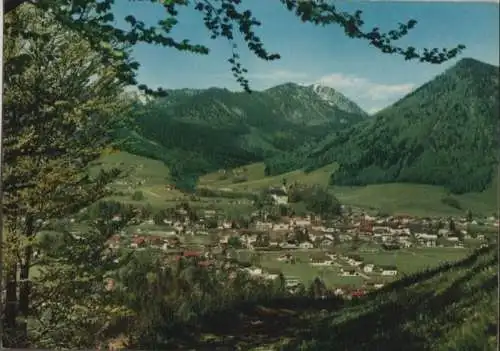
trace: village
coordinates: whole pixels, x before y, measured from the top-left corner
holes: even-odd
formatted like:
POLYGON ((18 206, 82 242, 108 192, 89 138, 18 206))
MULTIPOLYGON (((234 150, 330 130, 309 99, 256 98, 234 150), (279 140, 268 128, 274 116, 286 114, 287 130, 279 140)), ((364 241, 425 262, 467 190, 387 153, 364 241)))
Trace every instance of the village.
POLYGON ((444 248, 448 250, 464 251, 464 255, 472 248, 486 245, 492 237, 475 228, 498 228, 498 220, 494 217, 472 220, 468 218, 418 218, 407 215, 387 216, 373 216, 360 211, 350 213, 334 220, 324 220, 319 216, 309 215, 302 217, 284 216, 270 220, 260 211, 253 212, 246 223, 226 219, 221 211, 206 208, 193 217, 189 209, 180 207, 164 218, 157 215, 111 237, 109 247, 113 249, 142 250, 150 249, 161 250, 171 257, 197 257, 201 265, 213 267, 229 259, 237 263, 253 277, 274 280, 283 272, 287 288, 293 292, 306 279, 315 279, 306 272, 307 277, 299 277, 284 273, 289 266, 314 268, 318 277, 327 272, 335 272, 336 282, 329 287, 336 295, 356 296, 363 295, 369 290, 381 288, 387 283, 406 273, 395 264, 379 264, 363 257, 367 255, 377 257, 378 253, 396 253, 403 250, 437 250, 444 248), (349 283, 356 277, 355 284, 349 283))

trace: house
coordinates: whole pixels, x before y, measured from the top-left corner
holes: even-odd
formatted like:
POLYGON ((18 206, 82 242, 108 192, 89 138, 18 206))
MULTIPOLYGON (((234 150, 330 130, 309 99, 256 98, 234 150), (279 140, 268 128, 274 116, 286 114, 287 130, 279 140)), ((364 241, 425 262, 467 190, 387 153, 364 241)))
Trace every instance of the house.
POLYGON ((374 269, 374 264, 365 264, 362 269, 366 273, 372 273, 374 269))
POLYGON ((231 229, 232 227, 232 222, 228 221, 220 221, 218 225, 218 229, 231 229))
POLYGON ((120 239, 121 239, 119 235, 113 235, 108 241, 108 247, 111 249, 119 249, 120 247, 120 239))
POLYGON ((146 241, 144 237, 134 237, 133 239, 132 237, 132 242, 130 245, 130 247, 136 249, 142 247, 143 247, 146 245, 146 241))
POLYGON ((290 262, 292 259, 292 255, 290 254, 286 254, 279 256, 277 259, 277 261, 284 262, 290 262))
POLYGON ((260 231, 264 231, 271 230, 273 226, 273 224, 269 222, 265 222, 257 221, 255 224, 255 226, 256 230, 260 231))
POLYGON ((362 289, 360 289, 352 291, 350 295, 352 296, 350 297, 361 297, 365 295, 366 295, 366 291, 362 289))
POLYGON ((285 284, 286 288, 294 288, 300 285, 300 280, 295 278, 288 278, 285 280, 285 284))
POLYGON ((394 266, 382 266, 380 267, 381 271, 381 275, 384 276, 396 276, 398 272, 396 267, 394 266))
POLYGON ((323 249, 327 249, 333 246, 334 245, 334 241, 327 238, 324 238, 318 242, 318 246, 323 249))
POLYGON ((195 251, 184 251, 179 254, 181 255, 176 256, 177 261, 178 260, 182 257, 187 258, 200 258, 201 256, 201 252, 195 251))
POLYGON ((164 242, 164 238, 157 236, 150 236, 147 241, 148 241, 149 244, 153 246, 160 247, 164 242))
POLYGON ((347 277, 350 276, 357 276, 358 274, 355 269, 350 269, 344 270, 342 267, 341 269, 341 276, 347 277))
POLYGON ((284 223, 276 223, 278 224, 274 224, 272 228, 273 231, 287 231, 289 229, 289 225, 284 223))
POLYGON ((308 218, 295 218, 297 219, 293 219, 292 224, 297 227, 309 227, 311 224, 311 220, 308 218))
POLYGON ((280 247, 284 249, 297 249, 298 247, 297 245, 292 243, 284 242, 285 243, 281 243, 280 247))
POLYGON ((341 288, 336 288, 333 293, 335 294, 333 295, 339 296, 343 296, 344 294, 344 290, 341 288))
POLYGON ((115 290, 116 284, 115 286, 115 281, 111 278, 106 278, 105 283, 105 288, 107 291, 111 291, 115 290))
POLYGON ((215 216, 216 215, 216 211, 214 210, 205 210, 204 212, 204 216, 207 218, 211 218, 215 216))
POLYGON ((310 264, 313 266, 330 266, 334 263, 332 259, 327 255, 326 254, 318 253, 319 254, 311 255, 310 260, 310 264))
POLYGON ((354 255, 347 257, 347 261, 350 265, 355 266, 359 266, 363 263, 363 259, 360 256, 354 255))
POLYGON ((314 248, 314 245, 310 242, 304 242, 299 244, 299 248, 304 249, 310 249, 314 248))
POLYGON ((415 236, 419 242, 419 243, 428 247, 435 247, 439 235, 422 233, 416 233, 415 236))
POLYGON ((276 204, 288 204, 288 195, 286 187, 281 187, 268 189, 268 193, 276 204))
POLYGON ((438 232, 438 236, 447 237, 449 234, 451 232, 447 229, 439 229, 438 232))

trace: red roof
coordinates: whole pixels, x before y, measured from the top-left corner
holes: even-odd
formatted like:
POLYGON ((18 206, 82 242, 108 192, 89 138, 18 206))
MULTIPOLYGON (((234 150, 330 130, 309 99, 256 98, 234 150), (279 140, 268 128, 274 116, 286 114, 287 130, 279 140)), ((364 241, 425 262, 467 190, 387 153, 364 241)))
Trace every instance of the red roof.
POLYGON ((202 254, 200 252, 194 251, 185 251, 184 253, 183 251, 183 256, 188 257, 198 257, 202 254))
POLYGON ((356 290, 352 292, 351 291, 351 296, 354 297, 358 297, 362 296, 366 294, 366 291, 364 290, 356 290))
POLYGON ((137 238, 133 238, 133 243, 138 244, 143 244, 145 241, 144 237, 135 237, 137 238))

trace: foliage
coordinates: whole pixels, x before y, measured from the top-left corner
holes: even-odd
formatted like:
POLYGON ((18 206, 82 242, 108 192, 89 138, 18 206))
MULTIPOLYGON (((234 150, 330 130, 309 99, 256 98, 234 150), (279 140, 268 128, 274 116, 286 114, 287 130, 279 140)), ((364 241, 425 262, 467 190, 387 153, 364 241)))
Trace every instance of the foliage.
POLYGON ((293 342, 280 349, 295 350, 302 340, 311 340, 302 344, 305 350, 313 350, 338 348, 344 350, 371 350, 375 349, 394 350, 466 350, 494 350, 496 346, 496 315, 491 306, 496 299, 498 250, 497 246, 493 245, 480 249, 461 261, 443 264, 437 267, 406 276, 370 295, 360 301, 328 315, 306 332, 309 337, 305 338, 298 334, 293 342))
MULTIPOLYGON (((113 13, 114 0, 97 1, 93 0, 82 0, 77 2, 64 0, 57 1, 43 0, 35 3, 38 8, 51 13, 64 25, 80 32, 82 36, 88 40, 93 50, 101 54, 103 63, 119 60, 119 79, 129 85, 137 85, 140 90, 148 94, 164 95, 165 91, 161 89, 155 91, 142 84, 138 84, 136 77, 140 64, 132 58, 129 47, 141 43, 157 45, 197 54, 209 54, 209 48, 203 45, 193 44, 187 39, 177 40, 170 35, 178 22, 179 9, 188 8, 203 15, 203 23, 212 39, 221 38, 226 39, 232 44, 232 54, 228 61, 231 65, 231 69, 236 80, 246 91, 250 92, 249 82, 245 77, 247 71, 241 64, 236 38, 239 33, 250 51, 258 58, 269 61, 279 59, 280 55, 276 53, 269 53, 256 31, 262 24, 252 13, 251 8, 244 8, 242 0, 222 0, 190 1, 182 0, 152 1, 163 7, 166 16, 151 27, 132 13, 123 18, 130 27, 126 29, 114 25, 116 19, 113 13)), ((324 1, 311 2, 292 0, 280 0, 283 7, 292 12, 303 22, 320 26, 335 25, 343 29, 347 37, 362 40, 383 53, 400 55, 406 60, 416 60, 437 64, 444 62, 457 56, 465 47, 461 45, 449 50, 429 49, 418 50, 414 47, 400 48, 393 43, 407 35, 418 22, 412 19, 405 23, 399 23, 397 28, 382 34, 379 28, 365 30, 361 10, 350 13, 339 10, 335 5, 324 1)), ((8 12, 25 1, 21 0, 6 0, 5 8, 8 12)))
POLYGON ((229 238, 227 243, 229 247, 231 247, 237 249, 242 248, 242 246, 243 246, 240 238, 235 236, 233 236, 229 238))
POLYGON ((134 311, 134 317, 130 319, 127 329, 130 336, 130 347, 152 349, 172 347, 172 342, 190 334, 199 326, 210 320, 212 324, 217 314, 237 308, 244 303, 254 303, 283 295, 273 283, 250 278, 246 273, 220 262, 213 268, 202 266, 200 258, 181 257, 176 261, 168 261, 158 252, 137 252, 128 265, 119 270, 119 283, 116 293, 120 301, 134 311))
POLYGON ((336 197, 325 189, 319 186, 297 186, 291 188, 289 195, 289 202, 293 203, 300 202, 304 202, 307 210, 313 213, 318 214, 325 218, 329 218, 341 215, 341 205, 336 197))
MULTIPOLYGON (((171 90, 169 97, 155 99, 143 104, 135 103, 134 108, 134 130, 119 130, 116 134, 117 140, 125 140, 124 149, 131 153, 163 161, 170 169, 170 175, 178 187, 184 190, 192 191, 196 184, 197 176, 220 169, 225 169, 263 160, 267 158, 284 154, 314 140, 319 140, 332 130, 342 129, 366 117, 365 113, 353 103, 345 106, 332 105, 315 92, 312 87, 304 87, 294 84, 285 84, 260 92, 255 92, 251 95, 215 88, 203 90, 171 90)), ((233 183, 244 182, 247 176, 244 171, 232 177, 233 183)))
POLYGON ((30 343, 40 348, 61 349, 91 348, 113 336, 115 332, 109 328, 120 319, 130 315, 131 311, 114 299, 107 285, 107 281, 113 277, 113 273, 121 266, 127 263, 128 258, 119 252, 113 252, 108 249, 108 239, 118 231, 128 225, 134 216, 133 208, 122 209, 120 221, 113 220, 115 212, 106 210, 112 208, 103 203, 100 207, 102 211, 97 219, 87 222, 89 228, 76 234, 69 227, 56 228, 52 235, 44 235, 36 244, 36 249, 39 254, 36 263, 38 274, 33 281, 32 305, 31 309, 33 322, 30 326, 30 343))
POLYGON ((127 103, 121 94, 124 85, 117 79, 117 61, 109 61, 108 65, 102 65, 100 58, 80 35, 63 29, 50 15, 32 7, 23 7, 6 16, 5 25, 4 68, 5 72, 3 104, 4 113, 3 186, 3 211, 6 233, 10 244, 8 254, 17 258, 7 269, 5 323, 5 346, 14 343, 19 347, 25 346, 27 322, 30 316, 30 271, 33 255, 32 240, 49 220, 65 218, 110 193, 108 185, 120 174, 115 168, 92 176, 88 173, 89 164, 98 158, 113 142, 112 130, 126 125, 127 103))

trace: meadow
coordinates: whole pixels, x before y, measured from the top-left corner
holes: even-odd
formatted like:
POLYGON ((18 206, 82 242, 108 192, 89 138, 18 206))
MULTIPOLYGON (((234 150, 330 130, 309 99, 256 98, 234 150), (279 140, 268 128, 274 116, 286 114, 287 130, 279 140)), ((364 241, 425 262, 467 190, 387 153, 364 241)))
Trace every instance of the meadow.
MULTIPOLYGON (((317 276, 324 280, 326 285, 330 287, 345 286, 359 287, 367 280, 360 276, 350 277, 344 277, 340 275, 340 267, 334 266, 323 267, 319 266, 311 266, 309 263, 309 257, 315 253, 321 252, 321 250, 295 250, 291 251, 276 251, 272 252, 260 251, 258 253, 260 257, 258 264, 271 271, 281 271, 288 279, 298 279, 306 284, 310 284, 317 276), (293 265, 276 259, 285 253, 291 253, 294 257, 300 260, 293 265)), ((462 248, 438 248, 415 248, 403 249, 395 251, 387 251, 379 250, 375 252, 368 252, 361 250, 347 250, 343 252, 345 255, 349 254, 361 256, 365 263, 371 263, 377 266, 396 266, 400 275, 412 274, 425 269, 435 267, 445 262, 454 262, 463 258, 470 254, 470 250, 462 248)), ((253 252, 246 250, 239 251, 239 258, 246 262, 253 252)), ((341 260, 337 261, 345 268, 350 268, 347 264, 341 260)), ((380 276, 369 274, 369 276, 375 280, 380 280, 380 276)), ((387 279, 384 276, 383 280, 391 280, 391 278, 387 279)))
MULTIPOLYGON (((311 185, 315 184, 326 187, 345 205, 392 214, 402 213, 425 217, 462 215, 469 209, 475 214, 490 215, 496 211, 498 186, 496 180, 490 188, 480 193, 469 193, 458 195, 451 195, 444 187, 418 184, 400 183, 380 184, 356 187, 338 186, 329 185, 330 176, 337 168, 337 164, 331 164, 311 172, 298 170, 275 176, 266 176, 264 163, 254 163, 228 171, 228 175, 224 176, 219 172, 209 173, 199 178, 198 187, 217 189, 228 189, 239 192, 256 193, 268 187, 281 185, 285 179, 288 184, 296 182, 311 185), (447 197, 453 197, 460 205, 460 209, 452 207, 441 201, 447 197), (236 181, 233 174, 245 174, 246 182, 236 181)), ((111 198, 123 202, 142 205, 148 204, 155 208, 163 208, 173 206, 181 202, 188 202, 194 207, 205 208, 210 207, 232 212, 236 214, 249 212, 252 206, 225 197, 211 198, 193 198, 175 189, 169 189, 166 185, 171 185, 169 169, 163 162, 125 152, 116 152, 102 157, 99 164, 94 165, 93 171, 118 167, 126 172, 125 178, 114 184, 115 191, 122 193, 111 198), (141 191, 144 198, 138 201, 131 198, 134 191, 141 191)))
POLYGON ((310 185, 315 184, 327 187, 339 199, 342 204, 393 214, 403 213, 417 216, 428 217, 462 215, 469 209, 475 214, 486 215, 488 216, 496 212, 498 185, 496 180, 489 189, 479 193, 469 193, 458 195, 451 195, 444 187, 429 185, 406 183, 397 183, 379 184, 355 187, 329 185, 330 176, 337 168, 337 164, 331 164, 311 172, 306 172, 299 170, 276 176, 265 176, 263 163, 255 163, 244 167, 236 168, 236 172, 246 175, 247 181, 234 183, 232 178, 222 179, 220 173, 216 172, 208 174, 200 178, 198 185, 215 188, 229 188, 234 190, 256 192, 267 187, 281 185, 284 179, 289 183, 297 182, 310 185), (460 209, 452 207, 442 202, 446 197, 451 197, 457 200, 460 205, 460 209))

